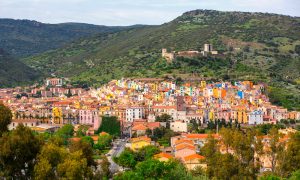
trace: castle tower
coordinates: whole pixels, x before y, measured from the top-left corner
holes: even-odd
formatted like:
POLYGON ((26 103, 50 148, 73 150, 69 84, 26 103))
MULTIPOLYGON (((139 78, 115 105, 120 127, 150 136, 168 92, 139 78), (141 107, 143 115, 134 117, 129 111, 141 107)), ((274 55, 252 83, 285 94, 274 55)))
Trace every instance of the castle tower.
POLYGON ((211 52, 212 50, 212 45, 210 44, 204 44, 204 51, 207 52, 211 52))

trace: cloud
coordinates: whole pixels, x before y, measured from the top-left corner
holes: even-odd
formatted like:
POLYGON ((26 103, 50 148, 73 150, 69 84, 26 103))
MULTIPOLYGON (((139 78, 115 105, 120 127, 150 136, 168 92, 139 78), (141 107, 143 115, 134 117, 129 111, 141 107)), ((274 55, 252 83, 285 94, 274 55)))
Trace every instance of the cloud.
POLYGON ((254 11, 278 13, 296 16, 300 16, 300 1, 296 0, 109 0, 111 1, 103 0, 0 0, 0 17, 3 18, 30 19, 50 23, 73 22, 81 22, 97 24, 112 25, 150 24, 160 24, 172 20, 186 11, 197 9, 211 9, 231 11, 233 10, 238 11, 254 11))

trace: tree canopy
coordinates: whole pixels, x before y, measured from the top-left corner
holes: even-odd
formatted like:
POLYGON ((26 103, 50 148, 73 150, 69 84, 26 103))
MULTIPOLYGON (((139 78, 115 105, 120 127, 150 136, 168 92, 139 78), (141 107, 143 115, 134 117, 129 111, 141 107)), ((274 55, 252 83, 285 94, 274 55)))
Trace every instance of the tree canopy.
POLYGON ((1 136, 4 132, 8 131, 8 126, 11 122, 12 116, 12 114, 9 108, 5 106, 0 102, 0 138, 1 136))

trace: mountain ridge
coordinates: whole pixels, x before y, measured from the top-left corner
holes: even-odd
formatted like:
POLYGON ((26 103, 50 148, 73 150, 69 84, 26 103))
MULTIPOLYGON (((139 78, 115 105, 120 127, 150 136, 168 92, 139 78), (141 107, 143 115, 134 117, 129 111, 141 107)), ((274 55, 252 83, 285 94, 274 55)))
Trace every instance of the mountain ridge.
POLYGON ((18 20, 6 18, 2 18, 0 21, 0 48, 2 48, 9 52, 12 55, 18 57, 25 57, 41 53, 50 50, 52 50, 63 47, 65 45, 75 40, 82 38, 87 37, 101 33, 111 33, 119 31, 124 29, 133 28, 130 26, 112 26, 96 25, 84 23, 63 23, 55 24, 43 23, 33 20, 18 20))

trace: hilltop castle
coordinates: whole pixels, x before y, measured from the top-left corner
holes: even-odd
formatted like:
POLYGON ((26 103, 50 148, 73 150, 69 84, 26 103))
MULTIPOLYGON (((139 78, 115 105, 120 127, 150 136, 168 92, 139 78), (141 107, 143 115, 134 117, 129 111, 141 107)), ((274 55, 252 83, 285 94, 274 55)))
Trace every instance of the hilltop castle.
POLYGON ((214 55, 218 55, 218 51, 214 51, 212 45, 210 44, 204 44, 204 50, 200 52, 198 51, 190 50, 192 51, 181 51, 177 52, 173 51, 172 52, 168 52, 166 48, 163 48, 162 51, 162 57, 166 59, 168 62, 172 62, 176 57, 192 57, 203 56, 207 56, 209 54, 214 55))

